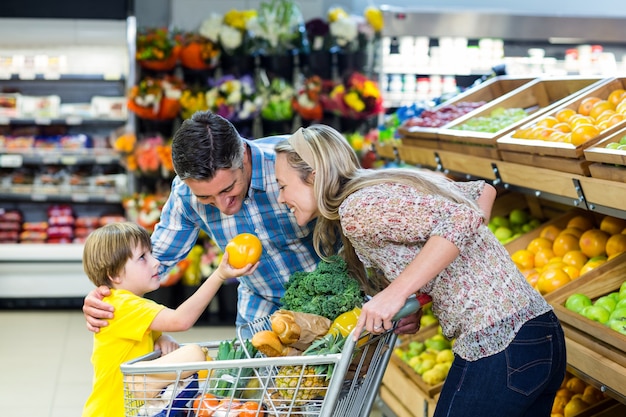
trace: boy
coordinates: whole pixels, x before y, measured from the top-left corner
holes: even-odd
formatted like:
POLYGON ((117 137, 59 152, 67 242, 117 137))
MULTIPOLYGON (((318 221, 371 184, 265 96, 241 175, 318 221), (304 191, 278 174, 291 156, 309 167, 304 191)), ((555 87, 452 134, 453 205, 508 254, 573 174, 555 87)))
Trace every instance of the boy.
POLYGON ((106 327, 94 335, 94 347, 92 357, 94 368, 94 379, 93 390, 83 410, 83 416, 124 416, 123 382, 120 367, 122 363, 153 351, 157 347, 166 355, 179 347, 171 337, 160 334, 165 331, 184 331, 193 326, 225 280, 254 272, 259 263, 236 269, 231 267, 225 254, 217 270, 201 285, 199 289, 176 309, 171 309, 147 299, 142 298, 145 293, 158 289, 160 285, 158 272, 159 262, 152 256, 150 235, 146 230, 134 223, 122 222, 107 225, 92 232, 86 240, 83 255, 83 267, 90 280, 97 286, 106 285, 111 289, 111 294, 104 299, 115 307, 116 315, 106 327))

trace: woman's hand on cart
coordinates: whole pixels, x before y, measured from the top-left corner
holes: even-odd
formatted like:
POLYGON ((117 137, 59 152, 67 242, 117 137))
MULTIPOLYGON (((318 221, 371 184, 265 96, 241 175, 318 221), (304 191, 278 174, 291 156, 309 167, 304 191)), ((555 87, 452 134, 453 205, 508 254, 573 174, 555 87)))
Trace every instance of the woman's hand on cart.
MULTIPOLYGON (((421 304, 417 297, 413 295, 406 300, 403 306, 401 306, 391 318, 387 320, 378 319, 379 315, 375 313, 376 309, 368 309, 370 301, 364 304, 358 321, 353 333, 354 340, 357 341, 364 330, 376 334, 395 329, 395 333, 415 333, 419 328, 419 321, 421 314, 421 304)), ((388 311, 393 311, 394 307, 390 305, 388 311)))

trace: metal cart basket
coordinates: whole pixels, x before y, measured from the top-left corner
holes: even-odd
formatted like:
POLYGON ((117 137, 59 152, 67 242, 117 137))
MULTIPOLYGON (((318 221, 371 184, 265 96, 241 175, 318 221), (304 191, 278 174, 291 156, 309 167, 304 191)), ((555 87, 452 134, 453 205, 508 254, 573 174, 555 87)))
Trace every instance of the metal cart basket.
MULTIPOLYGON (((241 335, 272 329, 269 316, 237 329, 239 339, 235 340, 238 349, 245 349, 245 359, 218 360, 172 364, 150 364, 150 361, 158 357, 158 353, 152 353, 121 365, 124 380, 125 416, 192 417, 236 417, 268 416, 285 417, 289 416, 306 417, 330 416, 361 417, 369 415, 397 337, 391 330, 379 335, 366 333, 355 343, 349 335, 340 354, 274 357, 253 356, 245 347, 249 342, 242 340, 241 335)), ((221 342, 198 343, 210 350, 216 350, 221 342)))

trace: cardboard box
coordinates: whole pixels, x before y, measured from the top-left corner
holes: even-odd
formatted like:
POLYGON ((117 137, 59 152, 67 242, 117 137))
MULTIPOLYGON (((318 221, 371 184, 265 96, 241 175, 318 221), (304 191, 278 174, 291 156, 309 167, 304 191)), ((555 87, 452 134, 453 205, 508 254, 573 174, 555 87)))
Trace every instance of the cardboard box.
POLYGON ((576 77, 575 76, 557 79, 547 78, 539 78, 493 101, 477 110, 466 115, 442 127, 439 131, 437 136, 441 142, 454 142, 458 144, 486 146, 494 148, 497 146, 497 140, 520 127, 529 123, 570 101, 573 97, 577 97, 590 90, 597 85, 602 85, 608 81, 595 77, 576 77), (492 111, 499 108, 509 109, 520 108, 527 112, 528 116, 503 128, 496 132, 490 133, 454 129, 468 121, 477 117, 488 117, 492 111))

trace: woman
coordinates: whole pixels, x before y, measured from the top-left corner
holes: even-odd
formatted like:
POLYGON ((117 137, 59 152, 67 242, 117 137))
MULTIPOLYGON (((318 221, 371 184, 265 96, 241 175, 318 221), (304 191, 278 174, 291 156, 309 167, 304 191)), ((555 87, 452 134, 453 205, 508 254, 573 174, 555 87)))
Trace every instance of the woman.
POLYGON ((391 319, 411 294, 419 292, 431 295, 434 309, 446 338, 456 339, 453 349, 455 358, 438 401, 434 417, 469 416, 549 416, 555 395, 565 375, 566 359, 563 331, 551 307, 526 281, 504 248, 486 226, 496 194, 495 189, 483 181, 457 183, 437 174, 411 169, 367 170, 361 169, 356 155, 342 135, 328 126, 314 125, 297 132, 276 147, 276 175, 280 188, 279 200, 291 209, 300 225, 318 218, 314 233, 314 246, 321 257, 331 255, 333 242, 341 238, 349 268, 375 296, 363 306, 356 330, 357 335, 363 329, 376 333, 392 327, 391 319), (378 274, 366 274, 367 270, 377 270, 378 274))

